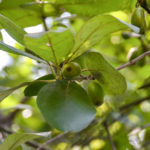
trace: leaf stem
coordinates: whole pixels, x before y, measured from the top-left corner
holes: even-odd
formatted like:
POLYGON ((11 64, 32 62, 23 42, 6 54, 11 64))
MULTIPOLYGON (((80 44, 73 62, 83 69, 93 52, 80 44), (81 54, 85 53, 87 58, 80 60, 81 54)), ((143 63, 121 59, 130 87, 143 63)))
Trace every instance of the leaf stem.
POLYGON ((52 65, 50 65, 52 64, 47 61, 47 63, 50 67, 51 72, 54 76, 55 78, 56 76, 56 74, 54 70, 52 65))

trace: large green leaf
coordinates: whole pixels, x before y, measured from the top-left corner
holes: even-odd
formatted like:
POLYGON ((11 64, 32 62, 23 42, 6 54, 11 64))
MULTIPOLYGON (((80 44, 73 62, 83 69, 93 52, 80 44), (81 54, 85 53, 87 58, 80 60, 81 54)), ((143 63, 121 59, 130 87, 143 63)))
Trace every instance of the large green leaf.
MULTIPOLYGON (((41 88, 48 83, 36 82, 31 83, 29 86, 27 86, 24 91, 25 96, 36 96, 41 88)), ((38 80, 50 80, 54 79, 54 76, 52 74, 48 74, 48 75, 43 76, 37 79, 38 80)))
POLYGON ((40 91, 37 98, 37 104, 45 119, 51 126, 63 131, 78 131, 83 129, 89 125, 89 124, 94 118, 96 112, 86 92, 79 85, 74 82, 67 83, 69 82, 65 81, 57 81, 57 82, 50 84, 45 85, 40 91))
POLYGON ((30 140, 40 137, 48 137, 50 134, 50 132, 43 132, 39 133, 17 133, 7 136, 7 137, 4 141, 0 146, 0 150, 13 150, 22 144, 30 140))
POLYGON ((128 27, 132 29, 137 32, 139 32, 139 28, 135 27, 137 26, 130 25, 122 21, 121 21, 114 17, 109 15, 99 15, 95 17, 94 17, 85 23, 81 29, 80 29, 75 38, 75 44, 73 49, 72 50, 72 55, 71 59, 73 59, 79 56, 90 48, 94 45, 102 40, 107 36, 112 33, 120 30, 127 29, 128 27))
POLYGON ((38 55, 42 58, 46 60, 51 60, 49 61, 55 62, 54 56, 52 51, 53 49, 56 56, 57 60, 59 63, 64 60, 64 59, 70 51, 72 49, 74 42, 73 36, 70 30, 66 30, 62 32, 45 32, 33 34, 27 34, 24 39, 25 39, 25 43, 27 47, 28 48, 38 55), (50 43, 52 44, 49 44, 50 43))
POLYGON ((25 56, 40 62, 44 62, 45 64, 44 60, 41 59, 28 53, 15 48, 0 41, 0 50, 1 50, 11 53, 19 55, 25 56))
POLYGON ((60 5, 60 6, 65 8, 68 11, 72 13, 75 13, 79 15, 87 16, 91 16, 100 14, 108 12, 120 10, 127 9, 129 8, 131 4, 131 0, 100 0, 56 0, 56 2, 55 3, 60 5))
POLYGON ((16 24, 6 17, 0 14, 0 23, 4 29, 8 32, 9 35, 10 33, 10 37, 11 36, 17 41, 22 44, 24 44, 23 37, 24 39, 24 34, 26 33, 23 29, 16 25, 16 24))
POLYGON ((114 95, 118 95, 123 93, 126 89, 126 81, 124 77, 114 68, 109 64, 99 52, 88 52, 85 58, 86 65, 88 69, 91 73, 100 83, 105 91, 109 94, 114 95))

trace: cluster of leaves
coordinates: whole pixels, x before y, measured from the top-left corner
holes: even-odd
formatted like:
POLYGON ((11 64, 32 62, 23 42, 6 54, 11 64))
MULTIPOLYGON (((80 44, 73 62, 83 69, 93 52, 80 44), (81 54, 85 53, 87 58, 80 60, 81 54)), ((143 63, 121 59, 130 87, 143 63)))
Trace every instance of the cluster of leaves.
MULTIPOLYGON (((24 76, 14 77, 8 73, 8 79, 2 79, 0 83, 2 87, 11 87, 19 83, 21 84, 7 90, 0 91, 0 101, 10 97, 14 91, 22 87, 27 86, 24 91, 24 95, 29 98, 36 95, 36 103, 42 115, 50 127, 47 127, 45 122, 43 121, 45 128, 51 130, 53 135, 61 133, 60 131, 67 133, 65 136, 64 148, 61 145, 61 149, 65 149, 78 145, 83 148, 100 149, 115 149, 111 136, 114 140, 117 149, 129 149, 138 148, 144 146, 148 148, 147 140, 143 140, 139 137, 134 141, 131 134, 128 139, 129 131, 141 126, 139 130, 141 132, 144 125, 149 122, 148 117, 150 112, 142 110, 144 106, 143 101, 150 105, 146 100, 149 99, 149 91, 147 90, 149 86, 149 63, 148 59, 144 58, 135 59, 135 62, 140 60, 135 66, 127 68, 125 71, 120 72, 114 67, 126 62, 126 56, 133 64, 132 59, 139 56, 145 52, 148 52, 149 47, 148 43, 150 39, 148 35, 150 18, 147 12, 142 7, 142 19, 146 19, 144 27, 138 22, 139 16, 136 16, 137 23, 134 18, 130 24, 130 16, 138 2, 135 0, 107 0, 88 0, 84 1, 78 0, 44 0, 40 1, 28 0, 15 0, 11 2, 8 0, 3 0, 0 4, 0 21, 1 29, 3 29, 18 43, 13 47, 7 44, 2 39, 0 42, 0 49, 9 53, 14 57, 15 62, 10 68, 16 69, 21 55, 37 61, 37 66, 32 65, 32 69, 41 64, 50 68, 50 73, 31 82, 29 82, 28 74, 24 76), (43 32, 29 33, 24 29, 39 24, 43 24, 43 32), (127 108, 142 103, 142 106, 131 110, 127 108), (143 90, 137 90, 137 87, 141 86, 141 79, 145 83, 141 88, 143 90), (106 135, 111 142, 105 141, 106 135), (53 21, 52 25, 49 25, 50 18, 53 21), (135 98, 140 98, 138 100, 134 102, 135 98), (119 138, 125 136, 124 140, 119 138), (27 82, 21 83, 24 79, 27 82), (134 142, 138 143, 137 146, 134 142), (70 14, 67 16, 64 14, 70 14)), ((2 149, 15 149, 21 144, 38 136, 35 134, 19 134, 15 134, 8 137, 1 145, 2 149), (11 136, 16 137, 10 143, 11 136), (18 141, 19 138, 24 140, 18 141)), ((38 114, 35 126, 41 121, 40 114, 37 109, 38 114)), ((10 124, 11 114, 5 121, 10 124)), ((58 149, 59 144, 55 144, 53 148, 58 149)), ((40 126, 38 130, 46 130, 40 126)), ((145 130, 147 134, 145 137, 149 135, 149 131, 145 130)), ((22 64, 19 71, 22 72, 22 64)), ((143 7, 140 2, 137 4, 143 7)), ((6 67, 4 72, 7 73, 6 67)), ((17 72, 10 71, 14 74, 17 72)), ((27 127, 30 126, 27 122, 27 127)), ((26 147, 21 148, 26 150, 26 147)), ((34 110, 36 108, 34 103, 34 110)))

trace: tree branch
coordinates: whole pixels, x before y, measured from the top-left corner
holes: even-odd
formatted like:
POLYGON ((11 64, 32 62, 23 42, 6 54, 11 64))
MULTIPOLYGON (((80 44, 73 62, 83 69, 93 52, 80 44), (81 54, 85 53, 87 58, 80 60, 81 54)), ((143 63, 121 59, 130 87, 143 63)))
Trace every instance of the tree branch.
POLYGON ((125 64, 121 65, 122 66, 115 68, 118 70, 124 69, 125 68, 134 64, 145 57, 145 56, 150 55, 150 51, 148 51, 146 52, 134 59, 130 61, 125 64))
POLYGON ((112 150, 116 150, 116 148, 113 141, 108 128, 107 122, 104 122, 103 125, 106 131, 108 139, 111 145, 112 149, 112 150))
POLYGON ((40 146, 36 149, 38 150, 42 150, 42 148, 49 144, 50 144, 63 138, 71 132, 66 132, 61 134, 60 134, 57 136, 47 141, 41 145, 38 145, 40 146))
POLYGON ((142 98, 131 103, 125 105, 119 108, 120 110, 121 111, 122 111, 126 109, 130 108, 143 102, 144 101, 145 101, 150 99, 150 96, 146 96, 148 97, 142 98))

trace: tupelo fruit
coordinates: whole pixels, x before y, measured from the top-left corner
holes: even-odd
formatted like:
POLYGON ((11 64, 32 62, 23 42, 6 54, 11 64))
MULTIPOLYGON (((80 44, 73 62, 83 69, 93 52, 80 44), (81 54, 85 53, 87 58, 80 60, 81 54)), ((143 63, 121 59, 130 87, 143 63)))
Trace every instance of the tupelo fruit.
POLYGON ((145 33, 146 27, 146 23, 145 16, 143 8, 139 7, 140 8, 136 8, 133 13, 131 17, 131 24, 132 24, 140 28, 140 32, 141 34, 145 33))
POLYGON ((68 79, 72 79, 80 75, 81 71, 81 68, 79 64, 75 62, 70 62, 66 64, 65 64, 62 69, 62 73, 65 78, 68 79))

